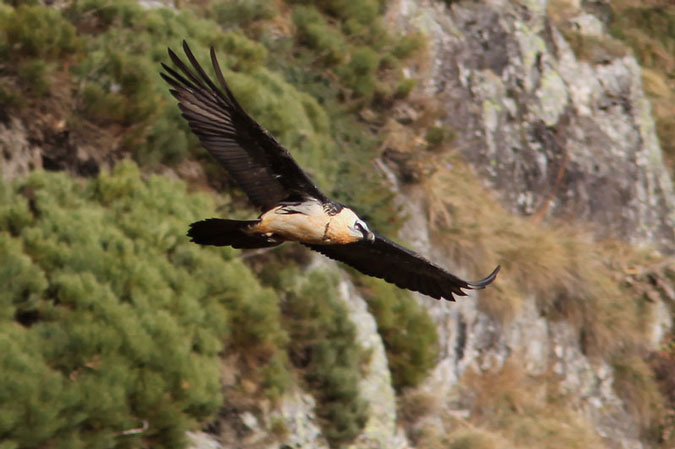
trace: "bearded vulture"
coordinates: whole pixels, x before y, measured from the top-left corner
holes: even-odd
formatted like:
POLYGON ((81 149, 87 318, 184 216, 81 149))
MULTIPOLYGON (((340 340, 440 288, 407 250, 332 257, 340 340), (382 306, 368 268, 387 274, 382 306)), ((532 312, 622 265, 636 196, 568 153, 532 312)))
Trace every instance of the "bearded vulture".
POLYGON ((298 242, 332 259, 346 263, 364 274, 383 279, 401 288, 419 292, 434 298, 454 301, 453 295, 467 296, 463 290, 482 289, 495 280, 499 267, 482 280, 474 282, 462 280, 417 254, 370 230, 367 224, 351 209, 325 196, 296 162, 287 150, 240 106, 225 80, 212 46, 210 54, 218 85, 207 75, 194 56, 185 41, 183 47, 191 68, 169 48, 168 54, 177 69, 161 64, 165 72, 160 74, 171 87, 171 93, 177 100, 183 116, 208 152, 223 166, 262 213, 256 220, 233 220, 212 218, 192 223, 187 234, 193 242, 202 245, 228 246, 244 249, 272 247, 287 241, 298 242))

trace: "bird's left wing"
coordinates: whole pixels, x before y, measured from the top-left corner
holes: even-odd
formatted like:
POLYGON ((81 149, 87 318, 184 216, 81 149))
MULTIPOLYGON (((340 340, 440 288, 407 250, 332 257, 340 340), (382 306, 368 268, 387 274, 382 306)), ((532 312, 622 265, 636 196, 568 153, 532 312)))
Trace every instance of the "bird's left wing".
POLYGON ((341 245, 306 245, 312 249, 332 259, 346 263, 361 272, 368 275, 383 279, 401 288, 419 292, 437 299, 443 298, 450 301, 455 301, 453 295, 462 296, 468 295, 463 290, 483 289, 495 279, 500 267, 496 267, 491 274, 479 281, 474 282, 462 280, 413 252, 378 234, 372 242, 364 240, 353 243, 341 245))
POLYGON ((172 87, 171 92, 178 101, 183 115, 203 145, 215 159, 223 165, 256 206, 263 211, 270 209, 282 201, 294 197, 313 197, 324 201, 328 200, 292 157, 289 151, 243 110, 228 87, 217 60, 213 46, 211 50, 211 60, 219 85, 214 83, 195 58, 185 41, 183 47, 191 68, 169 49, 169 55, 177 70, 162 63, 165 73, 160 73, 164 80, 172 87))

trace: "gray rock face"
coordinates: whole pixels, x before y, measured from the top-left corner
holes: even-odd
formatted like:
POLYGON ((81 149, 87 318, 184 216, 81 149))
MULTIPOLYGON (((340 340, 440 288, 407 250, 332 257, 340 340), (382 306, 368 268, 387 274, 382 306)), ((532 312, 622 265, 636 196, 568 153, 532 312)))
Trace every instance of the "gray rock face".
POLYGON ((213 436, 203 432, 187 432, 188 445, 188 449, 223 449, 223 447, 213 436))
MULTIPOLYGON (((675 197, 669 175, 664 167, 648 103, 642 91, 640 68, 633 57, 601 58, 601 63, 579 61, 561 34, 546 16, 547 1, 505 1, 459 2, 447 7, 440 2, 402 0, 393 3, 388 16, 402 29, 424 31, 430 42, 430 64, 426 71, 419 73, 424 90, 440 99, 446 110, 445 124, 457 130, 457 146, 501 196, 514 213, 593 223, 595 232, 601 237, 616 236, 635 242, 649 242, 668 252, 675 250, 675 197)), ((468 367, 480 370, 501 367, 510 354, 518 353, 526 372, 535 376, 551 370, 566 393, 574 397, 574 407, 611 448, 642 449, 639 429, 614 391, 612 368, 604 362, 591 362, 583 353, 573 326, 565 322, 551 322, 539 315, 533 298, 526 298, 518 315, 502 328, 477 310, 475 297, 451 304, 420 298, 437 324, 441 346, 441 359, 422 389, 439 396, 448 394, 468 367)), ((398 191, 399 201, 411 219, 402 229, 404 239, 439 263, 453 270, 453 261, 430 240, 419 190, 413 187, 398 191)), ((576 19, 582 33, 604 36, 603 22, 585 12, 576 19)))
MULTIPOLYGON (((444 412, 458 416, 469 417, 469 411, 462 408, 467 399, 453 388, 468 368, 478 372, 497 370, 504 366, 508 358, 515 354, 527 374, 537 376, 547 374, 555 376, 563 393, 571 400, 581 419, 591 423, 596 433, 606 441, 609 447, 624 449, 643 449, 639 426, 626 411, 623 403, 613 389, 614 378, 612 369, 607 362, 600 360, 591 361, 583 353, 575 325, 562 321, 550 321, 539 314, 534 297, 525 298, 517 315, 505 325, 498 324, 478 310, 475 292, 471 292, 470 296, 453 303, 442 301, 430 301, 428 297, 418 296, 419 303, 427 309, 437 326, 440 348, 440 360, 428 378, 418 389, 440 399, 444 404, 444 412)), ((412 243, 420 252, 430 255, 431 259, 465 277, 465 273, 456 269, 441 247, 432 245, 417 189, 414 187, 398 194, 411 200, 402 202, 408 215, 414 217, 414 224, 403 228, 402 233, 405 240, 412 243)), ((668 313, 662 313, 666 322, 656 325, 658 329, 671 326, 668 313)), ((437 427, 444 428, 440 422, 437 427)))
POLYGON ((14 118, 6 124, 0 122, 0 179, 9 180, 22 177, 34 170, 42 168, 42 160, 40 148, 30 144, 26 130, 20 120, 14 118))
MULTIPOLYGON (((669 176, 664 167, 649 104, 642 91, 640 67, 632 56, 613 56, 602 51, 588 62, 577 59, 569 45, 546 15, 547 1, 507 1, 457 2, 448 7, 441 2, 401 0, 391 7, 390 16, 403 29, 417 29, 426 33, 431 44, 429 69, 418 74, 426 91, 440 99, 447 113, 444 123, 458 131, 457 146, 499 193, 503 201, 515 212, 527 215, 538 214, 544 217, 592 222, 599 236, 616 236, 635 242, 650 242, 667 251, 675 250, 675 197, 669 176)), ((609 40, 599 19, 582 11, 574 20, 581 34, 609 40)))
MULTIPOLYGON (((273 421, 282 422, 289 433, 284 442, 284 447, 289 448, 303 448, 310 447, 318 449, 327 449, 328 445, 323 437, 314 412, 315 402, 313 398, 308 394, 297 389, 283 395, 279 408, 271 412, 268 421, 273 421)), ((278 444, 268 446, 274 449, 280 445, 278 444)))
POLYGON ((228 409, 219 421, 217 435, 200 432, 188 432, 189 449, 228 449, 233 448, 278 449, 296 449, 301 448, 328 449, 328 443, 322 434, 315 412, 316 402, 311 395, 294 384, 273 406, 268 402, 263 400, 250 410, 240 409, 228 409))
MULTIPOLYGON (((350 280, 343 279, 339 287, 341 295, 350 313, 351 318, 357 326, 357 334, 356 338, 359 345, 371 353, 360 387, 362 397, 369 402, 369 416, 362 434, 348 447, 355 449, 407 449, 409 446, 405 437, 397 428, 396 421, 396 400, 384 346, 381 338, 377 330, 377 325, 373 316, 368 312, 366 302, 357 292, 350 280)), ((334 262, 325 262, 331 265, 335 268, 334 262)))

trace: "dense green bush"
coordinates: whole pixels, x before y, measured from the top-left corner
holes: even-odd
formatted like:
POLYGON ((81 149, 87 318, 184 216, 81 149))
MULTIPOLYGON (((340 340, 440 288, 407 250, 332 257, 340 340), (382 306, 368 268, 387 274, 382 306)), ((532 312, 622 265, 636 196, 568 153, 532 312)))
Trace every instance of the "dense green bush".
POLYGON ((308 5, 312 5, 329 15, 339 19, 344 22, 353 21, 365 25, 370 25, 379 18, 380 10, 380 0, 367 0, 356 2, 348 0, 290 0, 289 3, 295 3, 308 5))
POLYGON ((275 387, 284 388, 277 379, 285 370, 285 332, 281 329, 275 291, 262 288, 248 268, 233 257, 233 249, 208 250, 189 243, 184 235, 186 224, 213 209, 213 203, 203 195, 189 195, 182 184, 155 176, 144 181, 132 163, 121 163, 113 173, 82 184, 63 174, 35 173, 13 185, 0 184, 0 249, 3 259, 0 269, 0 372, 0 439, 20 447, 182 447, 185 430, 213 416, 222 405, 219 354, 239 350, 248 357, 258 356, 253 363, 263 374, 273 366, 275 387), (143 427, 146 422, 147 430, 134 435, 122 435, 125 430, 143 427))
POLYGON ((341 32, 330 25, 317 9, 312 7, 298 6, 293 10, 293 21, 297 28, 299 41, 303 44, 317 52, 320 59, 330 65, 335 65, 344 62, 347 57, 348 48, 344 37, 341 32))
POLYGON ((367 404, 359 396, 360 367, 364 353, 355 340, 356 331, 345 307, 340 301, 337 291, 337 278, 317 270, 301 274, 295 269, 288 269, 283 273, 282 290, 286 292, 283 304, 284 324, 291 338, 289 352, 291 361, 301 372, 305 381, 317 399, 316 411, 321 423, 324 435, 334 448, 356 437, 365 425, 367 404))
POLYGON ((267 56, 266 49, 237 30, 223 31, 212 21, 198 17, 188 10, 171 11, 163 8, 147 11, 132 3, 122 2, 114 8, 101 8, 102 0, 91 0, 74 5, 67 13, 75 25, 84 27, 84 18, 93 15, 104 30, 87 41, 87 57, 73 70, 82 87, 82 113, 87 119, 117 122, 131 128, 127 136, 127 146, 140 162, 150 164, 159 162, 174 163, 186 158, 188 149, 197 147, 196 140, 189 131, 165 83, 158 75, 160 62, 170 63, 165 49, 169 46, 181 54, 181 40, 186 39, 204 68, 213 75, 208 54, 210 44, 215 47, 226 75, 239 100, 252 115, 292 149, 302 163, 312 169, 321 184, 330 185, 327 157, 329 128, 326 114, 313 98, 298 91, 279 77, 261 67, 267 56))
POLYGON ((105 0, 88 0, 72 4, 62 13, 84 34, 94 33, 87 38, 84 58, 72 70, 78 90, 80 116, 101 126, 124 125, 124 148, 145 166, 160 163, 176 163, 186 158, 191 148, 197 148, 197 142, 179 113, 165 83, 159 76, 159 62, 169 62, 165 49, 170 46, 179 51, 182 39, 188 40, 205 67, 209 70, 208 46, 215 45, 224 66, 237 66, 250 71, 259 68, 266 55, 264 47, 249 40, 238 31, 223 33, 214 22, 197 17, 190 10, 174 11, 165 8, 145 10, 134 1, 109 2, 105 0))
POLYGON ((436 331, 436 326, 426 311, 420 307, 408 291, 402 290, 392 285, 371 277, 359 276, 357 280, 370 311, 376 319, 379 333, 383 340, 386 350, 394 388, 400 393, 404 388, 417 386, 427 375, 438 359, 438 337, 436 331))
POLYGON ((29 59, 21 62, 17 65, 17 74, 22 83, 25 87, 25 92, 32 96, 37 97, 48 94, 51 84, 49 77, 53 69, 53 65, 41 59, 29 59))
POLYGON ((346 86, 350 89, 354 96, 359 97, 370 97, 374 92, 376 85, 376 73, 380 61, 380 57, 377 52, 368 47, 362 47, 356 49, 351 55, 349 63, 341 67, 338 72, 346 86))
POLYGON ((254 21, 274 18, 279 12, 274 0, 233 0, 231 1, 214 3, 211 7, 214 18, 218 23, 224 26, 245 26, 254 21))
POLYGON ((12 11, 3 14, 2 24, 9 53, 14 57, 52 59, 64 56, 74 52, 80 47, 81 43, 73 26, 65 20, 57 10, 40 6, 30 6, 22 5, 12 11))
MULTIPOLYGON (((77 54, 82 46, 82 41, 76 34, 76 29, 55 10, 36 5, 30 6, 25 3, 15 9, 0 3, 0 59, 8 62, 3 69, 4 74, 13 74, 17 76, 25 97, 38 98, 49 93, 52 73, 56 67, 54 61, 68 59, 77 54)), ((25 103, 22 94, 10 91, 4 93, 0 86, 0 106, 25 103)))

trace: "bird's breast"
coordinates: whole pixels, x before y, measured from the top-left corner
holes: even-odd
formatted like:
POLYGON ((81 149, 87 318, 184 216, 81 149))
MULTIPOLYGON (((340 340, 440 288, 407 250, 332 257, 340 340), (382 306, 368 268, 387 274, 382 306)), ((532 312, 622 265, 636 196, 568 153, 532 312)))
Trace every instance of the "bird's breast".
POLYGON ((349 243, 356 240, 342 229, 343 223, 326 213, 318 202, 317 205, 311 204, 289 207, 285 205, 278 206, 266 212, 260 216, 260 222, 251 228, 251 232, 273 235, 289 241, 294 241, 311 244, 334 244, 349 243))

